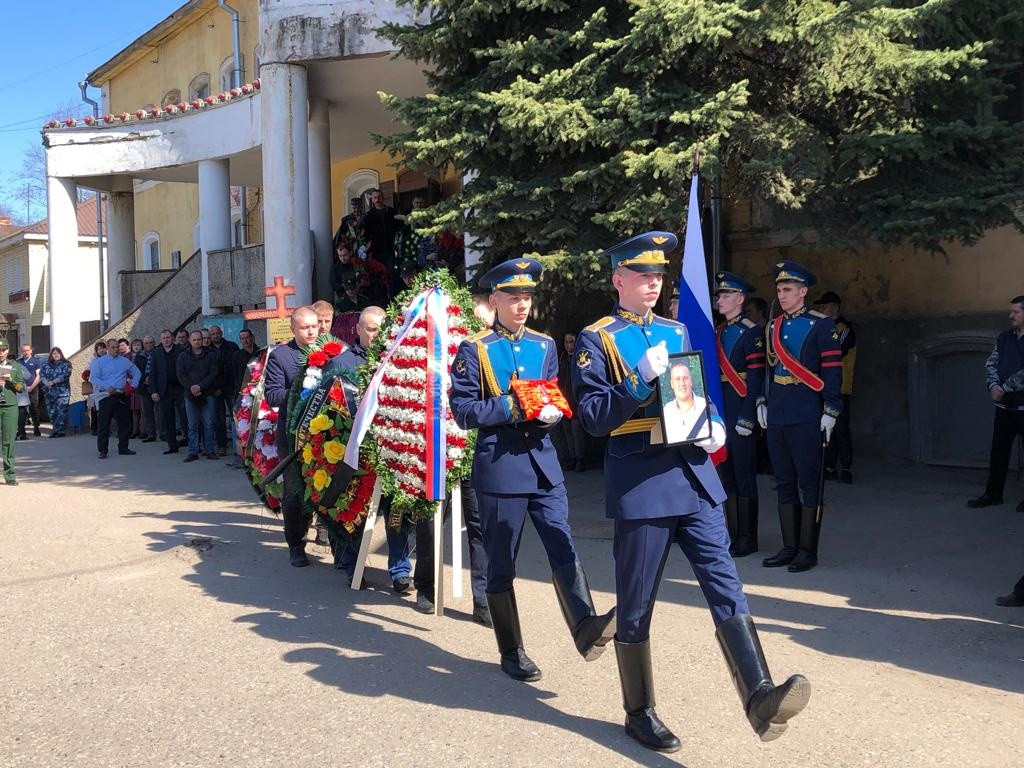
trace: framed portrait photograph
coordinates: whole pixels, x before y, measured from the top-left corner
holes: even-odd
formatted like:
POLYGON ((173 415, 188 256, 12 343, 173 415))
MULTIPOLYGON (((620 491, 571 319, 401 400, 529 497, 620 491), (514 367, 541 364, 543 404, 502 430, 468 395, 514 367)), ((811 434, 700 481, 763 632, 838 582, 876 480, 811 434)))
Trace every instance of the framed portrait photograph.
POLYGON ((665 445, 679 445, 692 443, 711 436, 711 415, 706 383, 702 353, 698 351, 670 354, 668 369, 658 379, 658 394, 661 404, 661 426, 665 445))

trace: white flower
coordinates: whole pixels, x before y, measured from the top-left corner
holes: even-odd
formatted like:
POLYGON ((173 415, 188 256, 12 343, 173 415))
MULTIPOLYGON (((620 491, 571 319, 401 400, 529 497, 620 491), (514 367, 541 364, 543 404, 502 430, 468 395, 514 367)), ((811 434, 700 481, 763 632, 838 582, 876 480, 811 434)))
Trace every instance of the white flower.
POLYGON ((268 459, 272 459, 278 457, 278 450, 276 445, 263 445, 261 448, 261 454, 268 459))
POLYGON ((253 401, 251 395, 245 394, 241 399, 241 405, 244 407, 250 407, 253 401))
POLYGON ((260 420, 257 426, 257 430, 262 433, 269 429, 273 426, 272 422, 265 420, 260 420))
POLYGON ((240 434, 248 431, 250 426, 250 421, 246 419, 242 419, 237 424, 237 430, 240 434))

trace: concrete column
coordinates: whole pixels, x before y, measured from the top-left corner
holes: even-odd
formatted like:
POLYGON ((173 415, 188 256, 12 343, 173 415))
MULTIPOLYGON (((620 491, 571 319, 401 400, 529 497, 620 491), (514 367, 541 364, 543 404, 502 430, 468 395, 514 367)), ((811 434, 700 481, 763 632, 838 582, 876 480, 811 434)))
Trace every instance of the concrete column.
MULTIPOLYGON (((76 204, 77 186, 73 180, 55 177, 47 177, 48 216, 49 221, 47 270, 50 313, 50 346, 60 346, 69 356, 81 346, 80 321, 97 318, 97 309, 94 303, 99 301, 99 291, 83 296, 82 286, 77 279, 78 237, 76 204)), ((90 272, 98 275, 98 270, 90 272)))
POLYGON ((221 308, 211 306, 209 291, 209 270, 208 255, 211 250, 231 248, 231 208, 229 177, 229 164, 227 159, 201 160, 198 165, 200 241, 201 255, 201 297, 202 315, 207 316, 221 313, 221 308))
POLYGON ((308 95, 307 71, 303 66, 279 63, 263 63, 260 68, 263 145, 262 150, 264 198, 264 227, 265 281, 271 286, 275 275, 283 275, 286 284, 296 287, 291 306, 308 305, 312 300, 312 250, 310 233, 308 95))
POLYGON ((310 224, 313 235, 316 282, 314 289, 315 297, 329 301, 332 299, 329 277, 333 256, 333 231, 331 189, 329 104, 324 98, 309 98, 309 186, 310 224))
POLYGON ((131 307, 123 307, 118 272, 136 269, 134 244, 135 232, 134 207, 134 193, 115 192, 107 194, 107 284, 110 288, 108 301, 110 325, 116 324, 131 307))

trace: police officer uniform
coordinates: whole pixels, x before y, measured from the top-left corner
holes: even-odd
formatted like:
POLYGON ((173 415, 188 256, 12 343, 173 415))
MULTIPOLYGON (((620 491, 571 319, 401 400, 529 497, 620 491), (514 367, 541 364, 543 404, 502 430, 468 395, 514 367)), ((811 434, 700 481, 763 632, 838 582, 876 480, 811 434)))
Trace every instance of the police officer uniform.
MULTIPOLYGON (((753 728, 765 741, 777 737, 809 698, 809 682, 797 675, 778 687, 773 686, 732 558, 721 506, 726 494, 708 453, 719 448, 726 435, 720 416, 712 409, 713 436, 700 444, 665 446, 660 439, 660 403, 653 375, 644 377, 647 352, 663 344, 669 354, 692 351, 685 325, 647 312, 642 316, 617 305, 612 314, 587 327, 578 335, 572 382, 585 430, 596 436, 609 435, 605 459, 606 516, 615 520, 614 549, 618 617, 615 644, 626 719, 626 733, 651 749, 668 752, 679 750, 679 741, 658 718, 655 707, 649 633, 657 593, 671 544, 678 544, 691 564, 717 626, 716 634, 753 728)), ((625 241, 606 251, 613 269, 624 267, 637 272, 664 272, 677 239, 672 233, 652 232, 625 241)))
MULTIPOLYGON (((766 405, 767 413, 762 426, 766 427, 768 447, 775 473, 783 547, 776 555, 763 560, 764 567, 786 567, 793 572, 808 570, 816 565, 820 522, 816 513, 822 457, 822 430, 829 431, 841 411, 842 362, 839 338, 834 322, 824 314, 802 306, 790 314, 782 313, 774 318, 766 329, 767 359, 769 368, 768 395, 759 402, 759 410, 766 405)), ((810 287, 816 282, 815 274, 791 259, 775 263, 773 271, 777 283, 791 282, 810 287)))
MULTIPOLYGON (((460 346, 452 367, 450 403, 455 420, 462 429, 478 429, 473 466, 473 481, 477 494, 483 539, 488 559, 486 594, 504 672, 519 680, 540 680, 541 672, 524 651, 514 589, 515 561, 525 520, 529 514, 547 553, 557 598, 579 653, 588 661, 598 657, 611 638, 614 609, 601 617, 596 614, 585 574, 578 560, 568 521, 568 502, 559 461, 546 425, 535 419, 527 421, 509 383, 514 379, 551 380, 557 377, 557 347, 552 338, 525 327, 515 331, 505 327, 496 319, 494 326, 466 339, 460 346)), ((543 267, 536 260, 526 258, 507 261, 484 274, 479 286, 488 292, 533 293, 543 267)))
MULTIPOLYGON (((730 555, 744 556, 757 551, 758 518, 757 463, 757 446, 753 431, 755 426, 757 398, 762 395, 765 367, 765 348, 762 330, 742 313, 720 324, 716 331, 718 355, 720 366, 728 444, 727 458, 718 467, 727 497, 724 505, 731 543, 730 555)), ((753 292, 753 285, 734 273, 720 270, 715 276, 716 293, 740 293, 746 296, 753 292)))

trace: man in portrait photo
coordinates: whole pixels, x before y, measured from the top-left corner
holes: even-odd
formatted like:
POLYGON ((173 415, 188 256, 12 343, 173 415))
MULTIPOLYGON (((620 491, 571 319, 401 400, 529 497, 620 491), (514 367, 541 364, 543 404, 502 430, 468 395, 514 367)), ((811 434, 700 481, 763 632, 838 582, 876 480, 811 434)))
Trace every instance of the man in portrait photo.
POLYGON ((665 442, 669 444, 698 439, 707 429, 707 402, 705 398, 695 394, 690 364, 685 362, 674 362, 669 368, 668 377, 673 397, 663 405, 665 442))

